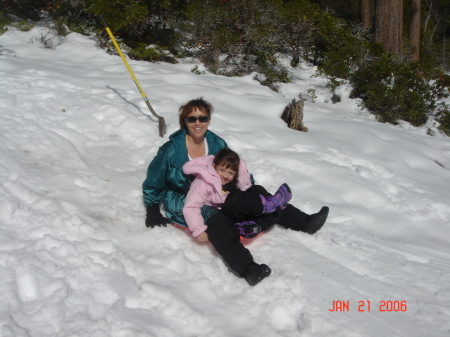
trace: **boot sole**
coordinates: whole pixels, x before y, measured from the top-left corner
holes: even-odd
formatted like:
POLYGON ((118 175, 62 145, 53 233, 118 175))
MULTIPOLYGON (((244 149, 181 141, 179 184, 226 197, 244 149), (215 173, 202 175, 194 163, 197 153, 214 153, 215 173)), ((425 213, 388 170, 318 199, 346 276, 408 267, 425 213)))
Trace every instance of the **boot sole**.
POLYGON ((319 229, 320 230, 325 223, 327 219, 329 212, 329 208, 325 206, 319 211, 317 218, 313 220, 313 222, 309 224, 309 228, 306 232, 311 235, 316 233, 319 229))
POLYGON ((284 186, 288 192, 290 196, 288 200, 284 203, 283 207, 287 205, 286 204, 292 199, 292 192, 288 184, 287 186, 287 183, 283 183, 282 186, 284 186))

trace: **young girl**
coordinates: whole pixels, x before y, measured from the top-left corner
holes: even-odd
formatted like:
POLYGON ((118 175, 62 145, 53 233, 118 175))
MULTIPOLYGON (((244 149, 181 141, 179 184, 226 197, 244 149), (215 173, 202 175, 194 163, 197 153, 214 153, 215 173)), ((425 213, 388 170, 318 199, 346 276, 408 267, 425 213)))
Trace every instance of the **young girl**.
POLYGON ((244 192, 252 186, 250 175, 245 164, 234 151, 224 148, 216 154, 191 160, 183 166, 183 173, 196 176, 187 195, 183 210, 183 214, 187 224, 194 236, 200 241, 207 241, 208 237, 206 232, 207 227, 204 222, 202 211, 206 205, 223 211, 227 217, 235 223, 236 228, 243 237, 251 238, 260 233, 261 229, 254 221, 250 220, 251 216, 257 216, 272 213, 278 209, 282 209, 292 196, 291 192, 287 184, 282 184, 274 196, 265 196, 244 192))

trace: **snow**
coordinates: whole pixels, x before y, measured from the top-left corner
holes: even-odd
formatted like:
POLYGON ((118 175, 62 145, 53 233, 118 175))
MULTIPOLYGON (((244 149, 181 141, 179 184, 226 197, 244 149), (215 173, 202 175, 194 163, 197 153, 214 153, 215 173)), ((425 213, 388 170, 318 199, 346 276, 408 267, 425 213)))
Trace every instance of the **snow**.
POLYGON ((150 113, 119 57, 105 53, 91 38, 73 33, 55 50, 46 49, 35 39, 41 37, 38 27, 27 33, 11 29, 0 38, 0 336, 168 336, 448 336, 450 332, 450 139, 442 134, 427 135, 427 127, 415 128, 406 123, 395 126, 376 122, 372 115, 359 110, 356 101, 348 99, 348 86, 338 88, 343 100, 336 104, 329 103, 331 95, 321 78, 310 78, 315 69, 303 64, 291 73, 295 82, 282 85, 278 93, 262 86, 250 76, 237 78, 191 73, 192 63, 171 64, 128 61, 157 113, 164 117, 169 130, 164 138, 158 136, 158 123, 150 113), (253 252, 256 262, 269 264, 273 273, 254 288, 232 274, 208 242, 201 245, 185 230, 175 227, 146 229, 141 187, 149 163, 169 134, 178 129, 178 109, 181 104, 202 95, 216 107, 210 129, 220 135, 245 159, 257 182, 273 192, 284 181, 293 189, 293 204, 310 214, 318 211, 323 204, 330 207, 329 219, 321 231, 313 236, 277 227, 244 244, 253 252), (305 133, 288 129, 279 117, 287 102, 313 88, 318 98, 305 103, 305 133), (349 301, 350 311, 330 312, 333 301, 349 301), (406 307, 399 311, 402 300, 406 307))

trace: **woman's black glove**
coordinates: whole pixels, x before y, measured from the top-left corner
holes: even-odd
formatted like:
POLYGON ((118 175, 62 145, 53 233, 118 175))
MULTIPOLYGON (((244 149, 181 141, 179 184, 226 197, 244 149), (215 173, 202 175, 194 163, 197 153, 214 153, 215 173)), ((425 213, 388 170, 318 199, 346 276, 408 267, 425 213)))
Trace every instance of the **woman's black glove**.
POLYGON ((148 206, 146 210, 147 211, 145 224, 148 227, 154 228, 155 226, 166 227, 166 225, 171 222, 161 214, 159 208, 159 204, 155 204, 155 205, 148 206))

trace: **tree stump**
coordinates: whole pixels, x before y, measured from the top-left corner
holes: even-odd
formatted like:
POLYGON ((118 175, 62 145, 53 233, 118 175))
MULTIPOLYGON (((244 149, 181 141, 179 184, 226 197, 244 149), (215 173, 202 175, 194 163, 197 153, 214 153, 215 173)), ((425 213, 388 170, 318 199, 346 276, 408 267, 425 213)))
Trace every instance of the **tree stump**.
POLYGON ((307 127, 303 125, 303 114, 304 102, 301 100, 297 100, 293 99, 285 108, 281 116, 281 119, 286 122, 289 128, 305 132, 309 131, 307 127))

